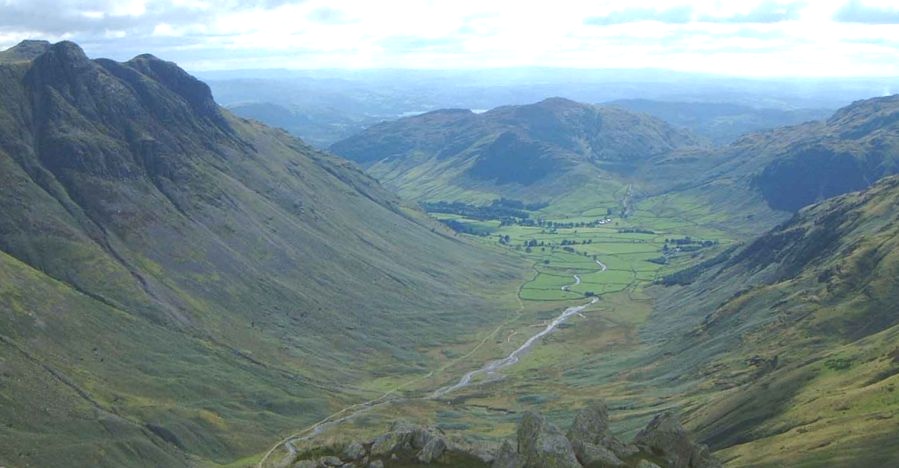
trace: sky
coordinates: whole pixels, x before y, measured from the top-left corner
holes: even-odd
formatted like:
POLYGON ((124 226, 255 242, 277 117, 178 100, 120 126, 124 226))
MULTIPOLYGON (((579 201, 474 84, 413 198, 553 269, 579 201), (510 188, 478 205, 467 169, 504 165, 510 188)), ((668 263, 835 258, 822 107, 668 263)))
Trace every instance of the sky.
POLYGON ((658 69, 752 77, 796 77, 899 76, 899 0, 636 0, 618 1, 530 0, 127 0, 0 0, 0 48, 5 49, 24 39, 71 40, 80 44, 90 56, 123 60, 148 52, 194 71, 267 68, 316 69, 418 68, 423 69, 473 69, 540 66, 545 67, 617 69, 658 69))

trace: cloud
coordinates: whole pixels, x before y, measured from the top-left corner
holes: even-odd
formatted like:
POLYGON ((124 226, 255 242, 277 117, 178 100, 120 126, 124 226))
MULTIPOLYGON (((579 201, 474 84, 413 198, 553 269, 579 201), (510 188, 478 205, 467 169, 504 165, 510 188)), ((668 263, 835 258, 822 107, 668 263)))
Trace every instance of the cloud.
POLYGON ((762 2, 748 12, 735 14, 730 16, 718 17, 711 16, 701 17, 698 21, 728 23, 776 23, 786 21, 798 20, 807 5, 805 1, 782 2, 771 0, 767 0, 762 2))
POLYGON ((688 6, 680 6, 676 7, 664 9, 640 8, 630 8, 614 11, 602 16, 595 16, 589 17, 584 20, 584 24, 595 26, 603 26, 648 21, 654 21, 673 24, 682 24, 690 22, 693 16, 693 9, 688 6))
POLYGON ((684 71, 753 75, 899 75, 899 30, 890 21, 898 15, 887 0, 850 1, 842 0, 745 0, 738 2, 714 0, 564 0, 557 2, 523 2, 516 0, 195 0, 0 0, 0 50, 24 39, 75 40, 90 56, 126 60, 146 51, 192 70, 239 68, 487 68, 530 66, 589 68, 663 68, 684 71))
POLYGON ((337 9, 325 7, 314 9, 309 15, 308 17, 312 22, 327 24, 346 24, 354 22, 347 13, 337 9))
POLYGON ((716 14, 700 13, 693 7, 684 5, 660 9, 637 7, 615 10, 604 15, 589 17, 583 21, 585 25, 603 26, 650 21, 671 24, 684 24, 693 22, 708 23, 775 23, 799 19, 803 10, 806 6, 806 1, 789 1, 763 0, 748 11, 728 12, 716 14))
POLYGON ((203 10, 186 7, 175 2, 171 4, 158 2, 106 0, 91 1, 7 0, 2 3, 2 13, 0 13, 0 31, 12 31, 21 30, 38 31, 49 35, 78 34, 101 34, 108 30, 125 31, 137 29, 152 29, 151 24, 163 23, 174 24, 195 22, 202 20, 203 10))
POLYGON ((883 25, 890 24, 899 24, 899 8, 895 7, 871 5, 865 3, 859 0, 850 0, 841 7, 834 15, 834 20, 840 22, 883 25))

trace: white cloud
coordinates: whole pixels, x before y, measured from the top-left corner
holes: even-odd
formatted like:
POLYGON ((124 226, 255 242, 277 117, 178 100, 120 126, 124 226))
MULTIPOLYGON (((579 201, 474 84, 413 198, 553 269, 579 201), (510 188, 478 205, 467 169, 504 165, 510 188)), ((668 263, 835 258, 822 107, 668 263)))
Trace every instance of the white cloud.
POLYGON ((870 21, 872 12, 894 9, 888 0, 693 0, 576 1, 526 2, 507 0, 294 0, 157 0, 0 0, 0 46, 9 46, 21 39, 70 37, 83 45, 89 54, 124 59, 146 51, 195 69, 256 67, 299 68, 342 67, 476 68, 520 66, 655 68, 755 76, 798 75, 899 75, 899 28, 885 21, 870 21))

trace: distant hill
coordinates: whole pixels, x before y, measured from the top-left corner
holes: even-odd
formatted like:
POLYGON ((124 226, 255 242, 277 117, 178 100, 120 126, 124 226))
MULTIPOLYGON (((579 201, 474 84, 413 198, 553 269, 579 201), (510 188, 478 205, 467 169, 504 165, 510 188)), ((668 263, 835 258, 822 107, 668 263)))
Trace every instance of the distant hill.
POLYGON ((729 176, 750 176, 749 184, 762 195, 770 207, 779 210, 794 211, 804 206, 833 196, 868 187, 882 177, 899 172, 899 95, 860 101, 839 110, 825 121, 814 122, 747 135, 721 151, 729 162, 722 167, 729 176))
POLYGON ((676 102, 641 99, 612 100, 605 105, 617 106, 635 112, 642 112, 661 119, 675 126, 686 128, 716 144, 723 145, 734 141, 745 134, 790 125, 794 125, 810 121, 825 119, 832 114, 833 109, 805 109, 787 110, 771 108, 756 108, 745 105, 729 103, 685 102, 676 102))
POLYGON ((0 465, 181 466, 204 462, 226 464, 263 450, 282 432, 316 421, 337 407, 382 395, 384 384, 371 380, 416 375, 435 358, 420 354, 419 349, 457 341, 494 318, 486 286, 512 280, 510 259, 466 245, 416 209, 408 207, 351 163, 316 151, 284 133, 236 117, 215 104, 208 87, 173 64, 145 54, 124 63, 89 59, 75 43, 28 42, 2 53, 0 71, 0 313, 0 465))
POLYGON ((324 148, 336 141, 362 131, 366 126, 378 123, 373 117, 360 117, 352 118, 332 109, 311 107, 303 108, 266 102, 250 102, 231 105, 228 110, 241 117, 256 120, 270 126, 283 129, 296 136, 301 136, 305 142, 318 148, 324 148))
POLYGON ((899 175, 878 182, 866 191, 843 195, 802 210, 788 221, 698 274, 677 274, 685 286, 672 286, 657 292, 656 311, 648 322, 643 334, 668 336, 652 364, 673 386, 698 381, 698 404, 690 419, 703 441, 715 448, 722 459, 738 465, 822 463, 828 465, 894 465, 899 459, 892 442, 899 427, 896 376, 899 372, 899 315, 895 306, 899 298, 899 175))
POLYGON ((688 131, 677 129, 658 119, 612 107, 586 105, 560 98, 551 98, 532 105, 501 107, 479 114, 466 110, 441 110, 376 125, 359 134, 336 143, 330 147, 333 152, 361 164, 371 174, 402 195, 421 200, 495 198, 503 196, 533 199, 558 195, 610 173, 626 174, 650 158, 699 143, 688 131))

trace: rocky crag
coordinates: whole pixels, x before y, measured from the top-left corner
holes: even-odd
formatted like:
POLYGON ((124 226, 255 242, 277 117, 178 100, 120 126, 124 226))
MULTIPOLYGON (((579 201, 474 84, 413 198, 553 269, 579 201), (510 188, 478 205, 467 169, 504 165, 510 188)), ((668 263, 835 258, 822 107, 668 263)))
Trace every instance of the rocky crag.
POLYGON ((387 432, 365 442, 357 441, 324 445, 309 441, 293 442, 287 446, 289 452, 274 466, 305 468, 328 467, 406 467, 427 465, 505 468, 596 468, 615 467, 660 468, 712 468, 722 466, 710 453, 706 446, 694 443, 674 413, 666 412, 656 416, 628 444, 611 433, 607 406, 601 402, 594 402, 577 413, 567 433, 535 412, 524 412, 519 423, 516 442, 504 441, 500 444, 491 444, 447 435, 439 428, 413 425, 403 421, 394 422, 387 432))

